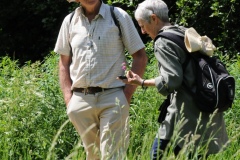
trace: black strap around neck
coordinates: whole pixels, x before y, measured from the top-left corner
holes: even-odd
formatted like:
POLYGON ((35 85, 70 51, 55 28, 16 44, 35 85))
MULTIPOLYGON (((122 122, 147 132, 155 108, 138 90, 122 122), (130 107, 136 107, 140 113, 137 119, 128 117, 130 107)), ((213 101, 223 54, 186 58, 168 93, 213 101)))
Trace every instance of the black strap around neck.
POLYGON ((110 6, 111 15, 113 19, 116 26, 118 27, 119 31, 119 36, 121 37, 122 36, 122 32, 121 31, 119 22, 116 17, 114 13, 114 6, 110 6))

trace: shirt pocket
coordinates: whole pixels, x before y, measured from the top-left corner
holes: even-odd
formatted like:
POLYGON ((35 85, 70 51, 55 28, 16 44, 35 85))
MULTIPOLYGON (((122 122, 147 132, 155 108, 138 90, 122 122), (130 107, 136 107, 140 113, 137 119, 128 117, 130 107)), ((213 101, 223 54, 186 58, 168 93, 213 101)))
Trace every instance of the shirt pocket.
POLYGON ((99 35, 99 49, 103 51, 102 53, 105 55, 113 55, 120 52, 120 53, 124 50, 122 40, 119 34, 119 30, 117 26, 113 24, 114 25, 111 25, 107 28, 104 31, 100 37, 99 35))

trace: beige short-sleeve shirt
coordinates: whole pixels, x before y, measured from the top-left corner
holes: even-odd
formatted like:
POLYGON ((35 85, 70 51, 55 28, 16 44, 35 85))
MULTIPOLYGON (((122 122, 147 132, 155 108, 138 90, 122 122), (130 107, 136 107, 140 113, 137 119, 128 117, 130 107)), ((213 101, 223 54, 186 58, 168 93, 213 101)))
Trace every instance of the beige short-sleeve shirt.
POLYGON ((66 16, 62 24, 58 37, 54 51, 59 54, 70 56, 72 56, 72 62, 70 66, 70 75, 73 83, 71 88, 79 88, 94 87, 98 86, 104 88, 110 88, 124 86, 122 82, 116 79, 117 76, 124 74, 124 72, 121 68, 122 63, 125 62, 125 48, 131 54, 132 54, 145 47, 136 29, 130 16, 125 11, 120 8, 115 7, 114 12, 121 26, 122 37, 119 36, 119 30, 112 18, 109 5, 102 3, 99 13, 90 23, 84 14, 81 6, 76 9, 70 24, 70 14, 66 16), (72 49, 72 55, 70 54, 72 49))

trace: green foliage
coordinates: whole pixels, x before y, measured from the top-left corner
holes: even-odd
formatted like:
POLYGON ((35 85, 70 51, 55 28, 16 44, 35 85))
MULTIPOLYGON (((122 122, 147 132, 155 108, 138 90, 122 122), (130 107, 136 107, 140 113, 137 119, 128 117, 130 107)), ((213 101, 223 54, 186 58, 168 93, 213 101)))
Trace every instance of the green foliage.
MULTIPOLYGON (((66 1, 51 1, 47 0, 43 1, 37 0, 28 0, 22 1, 14 0, 10 1, 6 0, 1 0, 0 3, 0 56, 4 56, 8 55, 13 59, 18 60, 20 64, 24 64, 25 62, 30 60, 34 62, 38 60, 43 60, 46 55, 53 49, 57 38, 60 27, 65 16, 80 4, 74 3, 69 3, 66 1)), ((239 16, 237 10, 240 6, 239 1, 235 0, 168 0, 170 1, 165 1, 169 7, 171 20, 173 23, 177 23, 189 27, 194 27, 202 35, 207 35, 214 40, 214 44, 218 47, 220 52, 224 54, 228 54, 232 56, 240 51, 240 41, 239 16)), ((120 7, 126 11, 132 16, 137 29, 140 34, 140 30, 133 16, 134 11, 136 7, 142 0, 104 0, 105 3, 120 7)), ((144 42, 147 42, 148 38, 141 35, 144 42)))
MULTIPOLYGON (((0 115, 0 159, 4 160, 11 159, 24 159, 28 160, 37 159, 84 159, 85 153, 79 137, 72 125, 68 120, 65 109, 65 105, 63 99, 58 83, 58 55, 52 52, 43 62, 26 62, 24 66, 20 67, 17 61, 13 61, 8 57, 3 57, 0 61, 0 115)), ((136 91, 133 97, 130 110, 130 129, 131 133, 129 149, 127 155, 127 159, 132 160, 136 160, 149 159, 149 152, 158 127, 157 118, 159 112, 158 108, 165 97, 158 94, 155 87, 149 87, 146 91, 139 87, 136 91)), ((233 108, 225 113, 226 124, 230 140, 227 150, 216 155, 210 155, 209 160, 222 159, 240 159, 239 152, 240 142, 239 144, 240 131, 239 122, 235 120, 240 118, 239 108, 240 98, 240 90, 239 86, 240 82, 240 57, 238 56, 233 60, 225 55, 220 57, 226 64, 229 70, 236 80, 236 97, 234 103, 233 108)), ((151 78, 158 76, 157 62, 153 56, 152 43, 150 43, 145 47, 149 56, 149 62, 144 77, 151 78)), ((186 159, 191 148, 186 148, 178 157, 178 159, 186 159)), ((174 158, 173 151, 166 155, 166 159, 174 158)), ((204 148, 199 148, 199 152, 204 152, 204 148)))
MULTIPOLYGON (((9 57, 5 57, 1 59, 0 68, 0 100, 1 107, 0 110, 0 132, 1 136, 0 141, 1 146, 0 149, 0 160, 7 156, 10 159, 17 159, 21 158, 26 159, 45 159, 52 141, 53 137, 61 125, 67 118, 65 111, 65 106, 58 86, 57 69, 57 57, 52 53, 49 57, 47 57, 44 63, 37 62, 32 64, 28 62, 20 69, 16 61, 11 61, 9 57)), ((71 125, 68 126, 58 139, 55 151, 59 158, 66 154, 64 150, 69 150, 76 142, 77 138, 76 134, 71 125)))
POLYGON ((43 60, 45 56, 49 53, 49 51, 53 50, 60 27, 64 18, 72 9, 75 3, 70 4, 66 1, 34 0, 26 0, 22 1, 14 0, 10 1, 6 0, 0 0, 0 41, 1 41, 0 48, 0 56, 4 56, 8 55, 13 59, 19 60, 20 64, 24 64, 26 61, 30 60, 35 61, 39 60, 43 60))
MULTIPOLYGON (((28 59, 34 60, 42 58, 53 47, 63 18, 76 7, 76 4, 69 5, 64 1, 56 3, 55 1, 11 1, 2 0, 0 3, 1 8, 0 29, 0 53, 3 55, 9 54, 14 60, 7 56, 0 57, 0 147, 0 159, 4 160, 11 159, 22 159, 26 160, 39 159, 83 159, 85 155, 81 141, 74 128, 68 120, 65 109, 65 105, 62 96, 58 83, 58 56, 52 53, 45 58, 43 62, 37 61, 33 63, 28 59)), ((175 1, 166 1, 170 9, 171 21, 175 23, 182 24, 186 26, 193 26, 202 35, 207 35, 214 40, 214 44, 218 47, 218 51, 216 52, 225 63, 229 70, 236 80, 236 97, 234 103, 233 108, 225 113, 226 124, 231 142, 226 151, 209 157, 210 160, 221 159, 240 159, 239 149, 240 145, 239 141, 240 131, 238 119, 240 118, 239 108, 240 90, 239 86, 240 82, 240 58, 237 54, 239 51, 239 42, 240 36, 238 12, 236 11, 239 6, 239 1, 233 0, 212 0, 208 1, 192 0, 179 0, 175 1)), ((149 152, 159 124, 156 121, 158 113, 158 108, 164 97, 157 93, 156 88, 149 88, 145 91, 140 88, 138 88, 134 95, 130 111, 130 125, 131 133, 130 144, 128 152, 128 160, 134 160, 149 159, 149 152)), ((146 43, 146 49, 149 59, 148 65, 144 77, 151 78, 158 76, 157 63, 153 54, 152 43, 146 43)), ((137 4, 142 1, 112 0, 106 2, 121 7, 131 15, 137 4)), ((174 159, 173 154, 169 152, 168 159, 174 159)), ((187 151, 178 157, 183 160, 187 151)), ((129 65, 131 63, 130 57, 128 58, 129 65)))
POLYGON ((239 40, 240 30, 238 26, 239 24, 238 11, 237 13, 236 8, 239 8, 239 1, 233 0, 212 0, 208 1, 204 0, 180 0, 176 1, 176 6, 177 7, 173 6, 170 11, 170 15, 172 22, 189 27, 193 27, 202 35, 206 35, 211 38, 221 54, 227 54, 233 57, 240 50, 239 45, 240 47, 239 40))

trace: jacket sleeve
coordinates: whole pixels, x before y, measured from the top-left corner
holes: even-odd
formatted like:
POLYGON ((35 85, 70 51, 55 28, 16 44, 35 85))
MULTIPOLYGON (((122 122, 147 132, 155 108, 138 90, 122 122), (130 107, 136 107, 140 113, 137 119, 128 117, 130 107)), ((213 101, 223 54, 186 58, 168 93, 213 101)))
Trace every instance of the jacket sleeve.
POLYGON ((159 71, 160 75, 159 76, 155 78, 155 84, 158 90, 158 92, 165 96, 177 89, 182 85, 183 78, 182 59, 185 58, 184 51, 178 46, 173 42, 167 39, 161 38, 159 38, 155 43, 155 48, 154 53, 156 58, 157 58, 159 65, 159 71))

